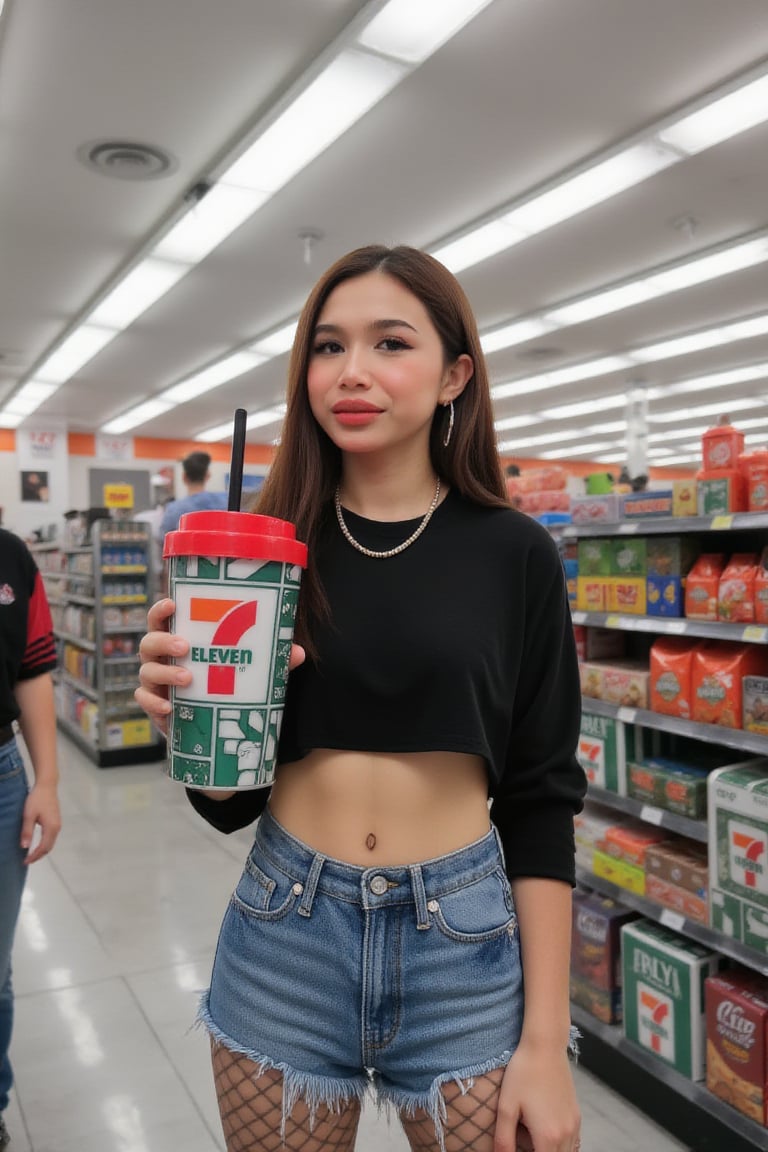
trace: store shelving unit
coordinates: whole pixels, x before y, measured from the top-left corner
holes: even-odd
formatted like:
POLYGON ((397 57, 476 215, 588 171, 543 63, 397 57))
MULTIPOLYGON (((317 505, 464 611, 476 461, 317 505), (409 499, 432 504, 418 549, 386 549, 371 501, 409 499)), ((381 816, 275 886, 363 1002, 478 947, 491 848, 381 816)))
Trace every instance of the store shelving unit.
POLYGON ((54 630, 59 649, 60 667, 56 685, 57 717, 60 728, 102 768, 163 758, 166 750, 132 696, 137 683, 139 637, 145 632, 151 573, 151 543, 147 525, 125 521, 99 520, 92 525, 90 543, 33 548, 44 578, 54 618, 54 630))
MULTIPOLYGON (((641 1108, 697 1152, 751 1152, 768 1149, 768 1130, 711 1094, 703 1084, 692 1082, 625 1038, 620 1027, 603 1024, 577 1005, 572 1006, 573 1019, 582 1032, 582 1062, 612 1087, 641 1108)), ((565 527, 560 534, 564 538, 688 534, 700 537, 706 550, 736 552, 765 543, 768 515, 743 513, 726 516, 654 519, 635 522, 565 527)), ((583 711, 616 719, 626 724, 735 750, 735 761, 768 754, 768 737, 751 732, 702 723, 583 697, 583 711)), ((625 906, 768 977, 768 957, 716 931, 580 868, 576 869, 578 884, 610 897, 625 906)), ((573 610, 573 623, 634 633, 685 636, 768 645, 768 628, 762 625, 736 624, 573 610)), ((652 825, 703 843, 708 840, 707 822, 689 819, 604 789, 590 788, 590 799, 652 825)))

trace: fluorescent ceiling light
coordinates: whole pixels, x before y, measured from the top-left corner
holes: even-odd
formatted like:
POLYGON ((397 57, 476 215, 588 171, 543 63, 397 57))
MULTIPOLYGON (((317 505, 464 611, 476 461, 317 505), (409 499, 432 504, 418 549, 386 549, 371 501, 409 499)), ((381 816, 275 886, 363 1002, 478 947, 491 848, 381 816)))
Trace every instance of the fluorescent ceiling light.
POLYGON ((87 318, 87 322, 121 330, 127 327, 162 296, 189 271, 189 267, 182 264, 158 260, 150 256, 139 264, 125 276, 87 318))
POLYGON ((10 429, 18 427, 27 417, 26 415, 18 412, 13 413, 5 409, 0 410, 0 427, 10 429))
POLYGON ((293 345, 298 324, 297 320, 293 320, 264 337, 260 338, 250 346, 252 351, 262 354, 268 358, 275 357, 290 351, 293 345))
POLYGON ((683 289, 743 270, 768 260, 768 237, 764 236, 700 258, 690 260, 656 273, 652 273, 620 286, 597 293, 545 313, 543 318, 555 326, 569 326, 607 315, 683 289))
POLYGON ((541 418, 537 415, 523 415, 502 418, 494 422, 494 427, 497 432, 508 430, 512 428, 525 427, 541 423, 541 418))
POLYGON ((517 244, 526 238, 524 233, 511 227, 501 218, 482 225, 462 236, 436 248, 430 249, 432 255, 455 274, 517 244))
POLYGON ((57 391, 59 386, 55 384, 49 384, 33 380, 25 385, 12 397, 6 402, 5 411, 27 415, 34 411, 46 400, 57 391))
POLYGON ((173 405, 155 398, 148 401, 117 417, 103 425, 100 431, 111 434, 120 434, 152 419, 170 410, 173 405))
POLYGON ((746 320, 702 331, 678 338, 632 350, 631 354, 634 359, 640 362, 652 362, 711 348, 719 345, 768 334, 768 314, 746 320))
POLYGON ((497 350, 528 341, 550 332, 554 326, 542 317, 533 317, 517 321, 481 335, 480 340, 483 352, 487 355, 497 350))
POLYGON ((35 371, 34 378, 43 382, 61 384, 73 376, 84 364, 88 362, 118 334, 112 329, 94 326, 89 323, 76 328, 62 343, 35 371))
POLYGON ((485 7, 491 0, 419 0, 418 4, 410 0, 390 0, 358 37, 358 42, 365 47, 413 64, 422 63, 485 7))
POLYGON ((592 455, 602 455, 603 453, 623 450, 623 446, 612 442, 596 442, 584 444, 578 447, 570 447, 566 450, 549 450, 537 453, 538 457, 542 459, 567 459, 575 456, 592 455))
POLYGON ((681 454, 665 458, 664 460, 659 462, 655 467, 671 467, 676 465, 695 464, 698 462, 698 456, 692 452, 691 453, 681 454))
POLYGON ((273 194, 327 148, 400 82, 407 70, 401 64, 349 48, 340 53, 292 102, 231 167, 222 174, 220 182, 273 194))
MULTIPOLYGON (((262 410, 251 414, 247 417, 246 426, 249 431, 259 427, 265 427, 283 420, 286 409, 285 404, 273 408, 262 410)), ((210 428, 198 434, 194 439, 204 442, 212 442, 231 438, 233 434, 233 426, 231 422, 223 424, 210 428)))
POLYGON ((700 392, 747 382, 768 377, 768 361, 752 366, 730 370, 690 379, 663 386, 657 389, 659 396, 684 394, 691 392, 700 392))
POLYGON ((491 388, 491 396, 495 400, 521 395, 550 388, 557 388, 567 384, 596 377, 633 366, 633 360, 628 356, 611 356, 564 368, 559 370, 498 385, 491 388))
POLYGON ((681 410, 653 414, 649 414, 648 420, 650 424, 665 423, 681 423, 687 420, 699 418, 705 416, 721 416, 725 411, 732 412, 749 410, 754 408, 760 401, 756 398, 750 399, 732 400, 705 405, 701 405, 681 410))
POLYGON ((267 358, 254 352, 247 350, 233 354, 203 370, 188 377, 160 394, 160 398, 172 405, 181 404, 218 387, 264 363, 267 358))
POLYGON ((565 180, 502 216, 503 221, 527 235, 538 233, 580 213, 624 191, 678 161, 679 157, 671 150, 653 142, 636 144, 570 178, 565 180))
POLYGON ((768 120, 768 76, 764 76, 716 100, 701 109, 686 116, 658 133, 658 138, 663 142, 692 155, 702 151, 768 120))
POLYGON ((268 197, 266 193, 259 192, 246 188, 234 187, 219 182, 177 223, 152 251, 152 257, 194 264, 202 260, 259 209, 268 197))
POLYGON ((766 438, 765 434, 759 433, 754 433, 745 435, 745 445, 757 445, 766 446, 766 438))
POLYGON ((563 430, 530 437, 517 438, 513 443, 519 448, 524 448, 550 444, 565 443, 572 440, 578 440, 583 438, 585 431, 584 429, 572 429, 568 430, 563 430))
POLYGON ((710 425, 702 425, 700 426, 683 428, 676 431, 672 430, 666 430, 655 433, 650 433, 648 437, 648 443, 655 443, 680 440, 688 440, 693 437, 701 437, 708 429, 710 425))
POLYGON ((594 412, 625 408, 627 403, 626 395, 621 394, 595 398, 591 400, 573 403, 544 410, 539 413, 540 417, 544 419, 560 420, 590 414, 594 412))

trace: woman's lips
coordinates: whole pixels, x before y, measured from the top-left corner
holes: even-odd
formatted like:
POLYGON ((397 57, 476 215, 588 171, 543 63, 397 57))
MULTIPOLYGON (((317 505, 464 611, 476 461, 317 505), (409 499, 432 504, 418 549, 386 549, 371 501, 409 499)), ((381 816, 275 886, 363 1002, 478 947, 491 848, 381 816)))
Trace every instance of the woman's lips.
POLYGON ((372 409, 354 411, 346 409, 342 409, 334 412, 335 417, 340 424, 347 426, 360 426, 372 423, 380 413, 380 410, 372 409))

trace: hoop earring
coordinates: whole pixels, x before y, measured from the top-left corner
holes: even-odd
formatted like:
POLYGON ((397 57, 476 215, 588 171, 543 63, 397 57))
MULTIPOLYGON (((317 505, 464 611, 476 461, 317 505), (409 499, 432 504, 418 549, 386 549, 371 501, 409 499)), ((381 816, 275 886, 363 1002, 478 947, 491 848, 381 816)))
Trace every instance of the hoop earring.
POLYGON ((451 400, 448 405, 443 405, 450 408, 448 427, 443 442, 443 447, 448 447, 450 442, 455 421, 454 404, 452 400, 451 400))

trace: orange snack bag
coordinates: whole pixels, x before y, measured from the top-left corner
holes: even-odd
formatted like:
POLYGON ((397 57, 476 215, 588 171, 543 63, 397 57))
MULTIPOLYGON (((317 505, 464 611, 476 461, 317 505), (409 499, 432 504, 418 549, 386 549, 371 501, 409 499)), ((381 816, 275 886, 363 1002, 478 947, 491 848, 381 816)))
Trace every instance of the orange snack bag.
POLYGON ((754 589, 755 617, 755 622, 759 624, 768 624, 768 546, 763 551, 756 573, 754 589))
POLYGON ((721 553, 705 553, 698 558, 690 570, 686 579, 685 594, 685 617, 703 620, 717 620, 717 612, 719 580, 725 565, 725 556, 721 553))
POLYGON ((766 654, 759 646, 725 641, 702 642, 693 654, 691 681, 693 720, 733 728, 742 728, 742 679, 749 675, 761 675, 768 671, 768 659, 766 654))
POLYGON ((754 553, 737 553, 732 556, 721 575, 718 586, 718 619, 723 621, 752 623, 755 618, 755 583, 758 572, 758 555, 754 553))
POLYGON ((650 710, 687 719, 691 716, 691 689, 692 657, 698 642, 678 637, 665 637, 656 640, 651 647, 650 656, 650 710))

